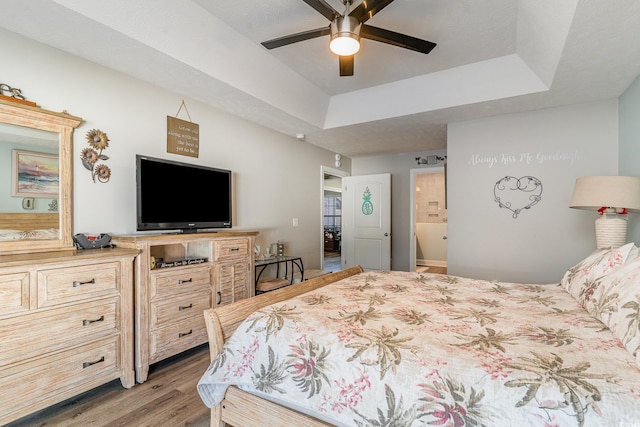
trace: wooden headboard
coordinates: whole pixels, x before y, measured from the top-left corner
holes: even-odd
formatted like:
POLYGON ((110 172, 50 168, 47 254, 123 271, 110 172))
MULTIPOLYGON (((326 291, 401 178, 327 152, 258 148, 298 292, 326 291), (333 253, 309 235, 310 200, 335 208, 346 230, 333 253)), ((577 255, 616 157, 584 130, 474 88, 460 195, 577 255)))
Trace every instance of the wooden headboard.
POLYGON ((25 231, 33 230, 59 228, 59 213, 0 213, 0 229, 14 230, 13 229, 25 231))

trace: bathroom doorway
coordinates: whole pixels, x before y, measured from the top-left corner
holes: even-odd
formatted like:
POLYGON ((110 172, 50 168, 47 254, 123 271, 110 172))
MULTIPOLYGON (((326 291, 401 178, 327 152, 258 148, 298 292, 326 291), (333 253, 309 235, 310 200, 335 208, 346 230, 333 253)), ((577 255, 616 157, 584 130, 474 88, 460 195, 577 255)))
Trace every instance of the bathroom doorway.
POLYGON ((414 236, 410 240, 410 271, 424 271, 445 274, 447 265, 447 226, 446 173, 445 167, 411 169, 411 203, 410 236, 414 236))

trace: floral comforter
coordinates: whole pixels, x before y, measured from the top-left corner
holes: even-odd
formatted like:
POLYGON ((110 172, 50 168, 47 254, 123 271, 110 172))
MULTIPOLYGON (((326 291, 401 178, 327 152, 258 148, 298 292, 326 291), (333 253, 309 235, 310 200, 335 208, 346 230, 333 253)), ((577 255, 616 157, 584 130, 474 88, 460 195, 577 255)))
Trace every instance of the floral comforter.
POLYGON ((204 402, 211 407, 220 402, 229 384, 273 396, 276 400, 314 413, 336 425, 369 426, 482 426, 615 426, 640 425, 640 371, 634 359, 604 325, 590 315, 560 285, 530 285, 483 281, 444 275, 376 271, 362 273, 301 296, 263 308, 245 320, 201 378, 197 388, 204 402))

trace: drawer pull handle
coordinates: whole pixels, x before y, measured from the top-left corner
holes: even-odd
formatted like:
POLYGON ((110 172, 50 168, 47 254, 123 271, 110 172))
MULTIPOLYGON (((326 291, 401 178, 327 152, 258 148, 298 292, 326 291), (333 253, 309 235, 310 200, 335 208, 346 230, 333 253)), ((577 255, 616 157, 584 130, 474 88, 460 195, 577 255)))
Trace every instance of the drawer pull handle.
POLYGON ((192 278, 188 278, 190 279, 182 280, 183 279, 178 280, 178 284, 181 284, 193 282, 193 279, 192 278))
POLYGON ((240 248, 229 248, 229 252, 236 252, 240 250, 240 248))
POLYGON ((91 362, 84 362, 82 366, 83 366, 83 370, 85 368, 87 368, 98 363, 101 363, 105 361, 105 357, 103 356, 98 360, 91 362))
POLYGON ((99 318, 94 320, 83 320, 83 326, 86 326, 96 322, 101 322, 105 320, 105 319, 104 315, 99 318))
POLYGON ((84 282, 76 281, 73 282, 73 287, 78 287, 82 285, 89 284, 95 284, 95 278, 92 279, 84 282))
POLYGON ((181 311, 192 308, 193 307, 193 303, 192 303, 187 306, 179 306, 179 311, 181 311))
POLYGON ((220 305, 222 300, 221 292, 219 290, 217 293, 218 299, 216 305, 220 305))
POLYGON ((187 332, 185 333, 179 333, 179 338, 181 338, 185 336, 187 336, 193 333, 193 330, 192 329, 187 332))

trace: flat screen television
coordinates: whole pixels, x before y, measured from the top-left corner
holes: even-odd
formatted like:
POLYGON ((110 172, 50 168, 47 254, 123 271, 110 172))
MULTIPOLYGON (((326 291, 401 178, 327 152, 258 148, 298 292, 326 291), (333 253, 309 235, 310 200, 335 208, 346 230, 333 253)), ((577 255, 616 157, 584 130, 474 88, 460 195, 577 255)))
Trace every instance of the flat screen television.
POLYGON ((232 228, 232 172, 227 170, 161 159, 136 154, 137 222, 137 231, 160 230, 179 230, 183 232, 196 232, 201 229, 232 228))

